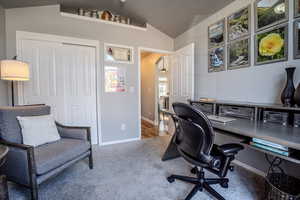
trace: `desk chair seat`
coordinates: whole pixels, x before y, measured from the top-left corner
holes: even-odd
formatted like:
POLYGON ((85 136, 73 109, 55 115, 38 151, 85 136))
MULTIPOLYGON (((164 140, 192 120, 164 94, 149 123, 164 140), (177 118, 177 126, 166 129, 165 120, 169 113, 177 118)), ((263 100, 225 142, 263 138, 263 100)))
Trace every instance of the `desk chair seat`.
POLYGON ((208 118, 199 110, 187 104, 179 103, 174 103, 173 108, 177 116, 173 116, 176 127, 174 142, 177 146, 177 150, 184 159, 195 167, 190 171, 197 176, 195 177, 191 177, 176 175, 171 175, 166 179, 171 183, 177 179, 195 185, 191 192, 187 196, 185 200, 190 200, 198 191, 202 191, 204 189, 219 200, 226 200, 222 196, 213 189, 210 185, 219 184, 224 188, 228 188, 229 179, 225 178, 227 174, 228 170, 233 170, 231 163, 234 159, 237 153, 245 147, 239 144, 226 144, 218 146, 213 144, 215 135, 211 124, 208 118), (205 178, 204 169, 208 170, 218 176, 218 178, 205 178))

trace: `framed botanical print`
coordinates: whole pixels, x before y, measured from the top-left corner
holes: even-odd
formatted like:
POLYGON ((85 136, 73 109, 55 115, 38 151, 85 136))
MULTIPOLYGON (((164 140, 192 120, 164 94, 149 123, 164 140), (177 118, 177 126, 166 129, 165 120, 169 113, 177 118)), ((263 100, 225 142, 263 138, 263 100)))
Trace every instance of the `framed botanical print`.
POLYGON ((284 25, 279 25, 266 30, 256 34, 255 37, 255 64, 260 65, 260 64, 264 64, 276 62, 285 61, 288 59, 288 24, 282 24, 284 25))
POLYGON ((246 7, 234 13, 227 18, 228 41, 236 40, 237 39, 246 36, 250 34, 250 28, 251 10, 251 6, 246 7))
POLYGON ((294 16, 295 18, 300 17, 300 0, 294 0, 294 16))
POLYGON ((105 61, 108 62, 123 63, 132 64, 134 63, 133 58, 133 47, 125 46, 121 45, 109 44, 104 44, 104 51, 105 61))
POLYGON ((208 47, 211 48, 212 48, 223 45, 225 41, 225 19, 222 20, 208 27, 208 47))
POLYGON ((267 28, 277 25, 286 21, 288 21, 288 17, 289 12, 288 11, 289 0, 257 0, 255 3, 255 16, 256 32, 260 31, 267 28))
POLYGON ((224 71, 225 69, 225 47, 217 47, 219 48, 210 49, 208 52, 208 72, 213 72, 224 71))
POLYGON ((300 19, 299 19, 295 21, 294 24, 294 43, 293 41, 294 47, 294 59, 300 59, 300 19))
POLYGON ((249 67, 250 65, 251 60, 250 59, 250 38, 243 38, 245 39, 238 40, 228 44, 228 49, 227 68, 228 70, 246 67, 249 67))

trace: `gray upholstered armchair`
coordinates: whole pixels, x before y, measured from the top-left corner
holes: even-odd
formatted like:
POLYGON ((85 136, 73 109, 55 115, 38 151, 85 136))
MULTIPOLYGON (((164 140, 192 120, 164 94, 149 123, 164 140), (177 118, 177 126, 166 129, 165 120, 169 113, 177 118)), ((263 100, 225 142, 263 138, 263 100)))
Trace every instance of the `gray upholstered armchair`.
POLYGON ((37 106, 0 107, 0 143, 9 146, 9 151, 6 162, 1 169, 1 173, 6 175, 8 180, 27 187, 31 189, 31 195, 34 200, 38 199, 38 185, 40 184, 49 178, 56 175, 64 169, 82 159, 89 158, 89 166, 91 170, 93 166, 92 149, 90 131, 90 127, 74 127, 64 126, 58 123, 57 124, 58 131, 61 137, 59 141, 35 147, 22 144, 21 130, 18 122, 16 118, 18 116, 37 116, 50 114, 50 106, 40 105, 37 106))

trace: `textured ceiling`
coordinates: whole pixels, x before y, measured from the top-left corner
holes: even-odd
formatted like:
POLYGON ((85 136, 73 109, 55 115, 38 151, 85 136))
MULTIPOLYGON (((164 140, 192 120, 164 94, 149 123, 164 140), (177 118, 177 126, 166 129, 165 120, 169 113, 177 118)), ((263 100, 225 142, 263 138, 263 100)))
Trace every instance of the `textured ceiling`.
POLYGON ((120 0, 0 0, 0 4, 6 8, 47 5, 56 4, 60 4, 65 7, 79 8, 107 9, 119 14, 128 16, 141 21, 145 21, 165 33, 174 38, 205 18, 232 2, 234 0, 127 0, 124 4, 120 3, 120 0))

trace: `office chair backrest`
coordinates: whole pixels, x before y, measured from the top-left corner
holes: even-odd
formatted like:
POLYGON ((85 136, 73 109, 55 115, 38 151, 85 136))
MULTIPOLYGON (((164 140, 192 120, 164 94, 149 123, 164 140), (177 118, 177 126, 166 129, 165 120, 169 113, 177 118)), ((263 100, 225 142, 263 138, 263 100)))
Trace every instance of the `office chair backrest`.
POLYGON ((181 103, 173 103, 172 105, 177 117, 179 127, 176 135, 176 143, 179 150, 192 157, 197 158, 204 158, 210 155, 211 148, 212 150, 215 135, 211 124, 209 120, 204 113, 197 109, 187 104, 181 103))

